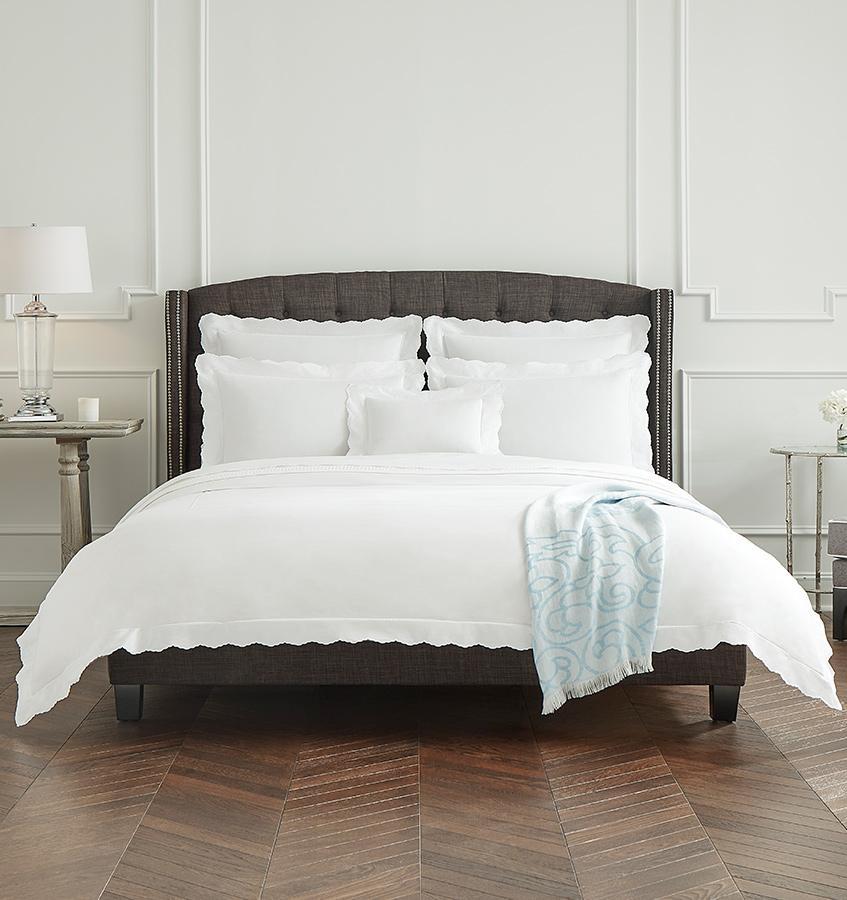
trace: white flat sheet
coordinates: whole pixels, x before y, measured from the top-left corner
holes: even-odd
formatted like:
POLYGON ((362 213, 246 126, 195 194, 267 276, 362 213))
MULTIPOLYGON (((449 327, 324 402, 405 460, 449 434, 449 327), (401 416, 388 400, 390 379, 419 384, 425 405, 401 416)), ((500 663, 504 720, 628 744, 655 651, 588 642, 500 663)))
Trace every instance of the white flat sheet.
MULTIPOLYGON (((32 624, 19 639, 22 656, 16 721, 21 725, 61 700, 91 661, 121 647, 132 652, 178 647, 375 640, 528 649, 531 644, 522 523, 529 503, 564 485, 617 482, 626 487, 649 486, 684 496, 678 486, 638 469, 520 457, 427 454, 420 455, 285 459, 224 464, 181 476, 158 488, 128 513, 115 529, 78 553, 53 587, 32 624)), ((660 508, 666 529, 664 589, 654 650, 710 648, 722 641, 747 645, 767 666, 807 694, 839 709, 824 628, 801 588, 772 557, 718 522, 692 511, 668 506, 660 508)))

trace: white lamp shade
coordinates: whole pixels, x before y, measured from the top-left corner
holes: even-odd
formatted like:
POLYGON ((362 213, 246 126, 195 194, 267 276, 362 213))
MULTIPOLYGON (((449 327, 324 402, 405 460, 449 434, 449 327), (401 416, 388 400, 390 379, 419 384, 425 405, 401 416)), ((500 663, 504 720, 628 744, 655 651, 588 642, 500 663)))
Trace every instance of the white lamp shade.
POLYGON ((84 226, 33 226, 0 227, 0 294, 46 294, 87 293, 92 291, 86 231, 84 226))

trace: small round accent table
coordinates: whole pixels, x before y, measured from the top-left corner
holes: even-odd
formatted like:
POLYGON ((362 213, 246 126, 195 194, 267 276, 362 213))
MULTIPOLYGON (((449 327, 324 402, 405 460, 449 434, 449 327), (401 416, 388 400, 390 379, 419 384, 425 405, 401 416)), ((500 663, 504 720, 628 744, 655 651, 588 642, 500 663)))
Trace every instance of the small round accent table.
POLYGON ((815 525, 815 589, 808 593, 814 593, 816 613, 821 611, 821 595, 826 592, 821 589, 822 519, 823 477, 823 461, 827 458, 838 458, 847 459, 847 450, 843 450, 834 445, 791 445, 770 448, 771 453, 785 456, 785 512, 786 534, 786 566, 789 573, 793 575, 793 527, 792 494, 792 460, 793 456, 815 458, 817 465, 816 513, 815 525))

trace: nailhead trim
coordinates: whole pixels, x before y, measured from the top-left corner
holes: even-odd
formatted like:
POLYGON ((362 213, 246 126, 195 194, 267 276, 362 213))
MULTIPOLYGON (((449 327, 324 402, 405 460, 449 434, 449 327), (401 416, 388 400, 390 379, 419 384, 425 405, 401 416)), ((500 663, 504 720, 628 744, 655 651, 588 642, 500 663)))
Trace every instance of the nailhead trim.
POLYGON ((673 290, 667 290, 668 308, 667 314, 668 318, 668 329, 669 335, 667 340, 666 355, 666 368, 665 372, 667 393, 664 428, 667 445, 667 455, 665 463, 665 475, 669 480, 672 476, 673 461, 672 446, 672 399, 673 373, 672 350, 673 328, 673 290))
POLYGON ((166 349, 166 416, 168 436, 167 443, 167 473, 169 479, 174 477, 172 426, 172 344, 171 332, 170 301, 171 291, 165 291, 165 327, 166 349))
POLYGON ((166 403, 168 436, 167 462, 169 479, 183 473, 184 465, 184 390, 180 316, 181 310, 181 291, 166 291, 165 296, 165 328, 167 363, 166 403), (177 420, 174 425, 174 410, 176 406, 177 420), (176 389, 176 402, 174 402, 174 385, 176 389))
POLYGON ((655 367, 652 403, 655 425, 655 445, 654 460, 657 474, 671 480, 673 467, 672 432, 672 408, 673 356, 672 350, 673 330, 673 292, 668 289, 658 289, 653 292, 654 304, 653 326, 654 336, 655 367))
POLYGON ((661 444, 662 428, 661 400, 662 364, 661 356, 662 346, 662 293, 659 289, 656 293, 656 312, 654 325, 656 336, 655 350, 656 354, 655 362, 656 368, 654 380, 655 393, 656 463, 657 474, 664 475, 664 469, 661 444))
POLYGON ((175 315, 176 345, 177 380, 178 388, 177 402, 178 406, 178 440, 179 452, 177 469, 177 474, 182 474, 184 467, 185 456, 184 449, 184 423, 185 419, 184 404, 185 386, 183 376, 182 347, 181 335, 181 292, 176 292, 175 315))

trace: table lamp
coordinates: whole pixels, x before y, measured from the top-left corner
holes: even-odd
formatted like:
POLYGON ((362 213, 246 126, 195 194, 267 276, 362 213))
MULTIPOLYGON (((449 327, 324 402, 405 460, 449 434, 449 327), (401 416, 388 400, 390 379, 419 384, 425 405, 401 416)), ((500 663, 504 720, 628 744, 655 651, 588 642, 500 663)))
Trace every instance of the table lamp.
POLYGON ((17 338, 19 386, 24 402, 10 421, 59 421, 64 417, 48 403, 53 381, 54 330, 57 314, 49 311, 41 299, 40 294, 89 293, 92 289, 85 226, 31 226, 0 227, 0 294, 31 294, 32 298, 20 312, 15 313, 17 338))

